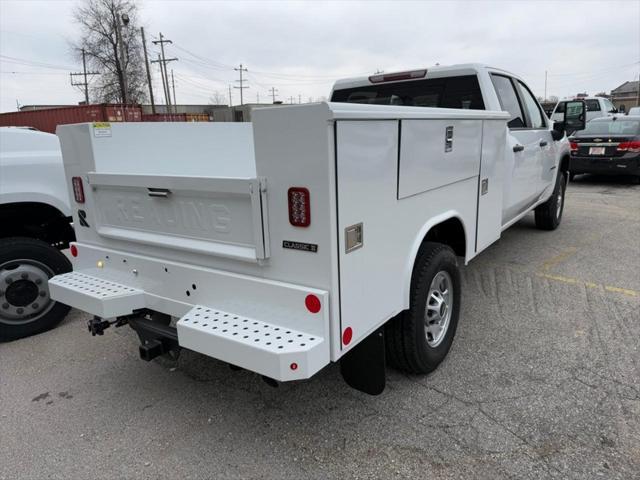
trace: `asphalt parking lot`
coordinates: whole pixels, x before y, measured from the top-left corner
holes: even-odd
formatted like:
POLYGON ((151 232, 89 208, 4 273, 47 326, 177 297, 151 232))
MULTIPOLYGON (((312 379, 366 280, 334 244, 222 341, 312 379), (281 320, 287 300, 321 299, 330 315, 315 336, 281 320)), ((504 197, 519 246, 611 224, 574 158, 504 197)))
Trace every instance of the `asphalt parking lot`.
POLYGON ((387 390, 376 398, 348 389, 334 364, 309 381, 272 388, 249 372, 233 372, 222 363, 186 351, 177 362, 143 362, 137 358, 136 338, 130 328, 110 329, 102 338, 92 338, 85 329, 86 315, 74 310, 55 331, 0 346, 0 479, 51 478, 77 479, 98 478, 438 478, 625 479, 640 478, 640 187, 622 179, 582 176, 570 184, 562 226, 553 233, 534 230, 532 215, 519 223, 464 270, 463 310, 456 340, 448 359, 429 377, 408 376, 389 369, 387 390))

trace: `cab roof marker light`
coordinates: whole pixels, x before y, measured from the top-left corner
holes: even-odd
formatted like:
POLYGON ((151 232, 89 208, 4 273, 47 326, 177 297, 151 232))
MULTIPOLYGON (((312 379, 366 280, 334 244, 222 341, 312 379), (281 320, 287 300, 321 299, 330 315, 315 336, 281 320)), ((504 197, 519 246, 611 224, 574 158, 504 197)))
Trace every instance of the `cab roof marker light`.
POLYGON ((407 80, 420 78, 424 78, 427 73, 427 69, 421 69, 419 70, 408 71, 386 74, 381 74, 370 76, 369 75, 368 80, 372 83, 379 83, 395 81, 403 80, 407 80))

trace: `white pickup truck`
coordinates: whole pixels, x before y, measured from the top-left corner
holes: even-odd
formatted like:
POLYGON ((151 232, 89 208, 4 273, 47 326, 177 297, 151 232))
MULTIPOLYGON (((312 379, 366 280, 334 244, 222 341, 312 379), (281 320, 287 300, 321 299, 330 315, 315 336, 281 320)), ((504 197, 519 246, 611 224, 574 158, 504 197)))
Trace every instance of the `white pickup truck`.
MULTIPOLYGON (((452 343, 460 311, 461 288, 459 258, 466 263, 499 238, 502 231, 534 209, 537 227, 554 230, 560 222, 570 159, 563 123, 552 128, 524 81, 504 71, 475 64, 432 68, 336 82, 331 102, 255 110, 252 123, 186 124, 147 123, 70 125, 58 127, 78 240, 71 247, 75 272, 54 277, 49 283, 53 298, 95 315, 88 325, 92 334, 102 334, 107 326, 129 324, 141 338, 140 354, 145 360, 184 347, 280 381, 307 379, 331 362, 339 362, 348 385, 371 394, 381 393, 385 384, 385 362, 410 372, 429 373, 444 359, 452 343)), ((584 103, 567 107, 566 123, 584 123, 584 103)))

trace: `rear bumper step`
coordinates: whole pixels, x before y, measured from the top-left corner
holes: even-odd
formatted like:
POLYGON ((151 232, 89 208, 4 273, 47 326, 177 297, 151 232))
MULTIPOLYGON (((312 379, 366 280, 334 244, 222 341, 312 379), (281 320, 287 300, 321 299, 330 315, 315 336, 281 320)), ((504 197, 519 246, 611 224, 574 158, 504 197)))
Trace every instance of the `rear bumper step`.
POLYGON ((111 318, 130 314, 135 310, 145 307, 144 294, 142 290, 118 283, 110 281, 80 272, 72 272, 56 276, 48 281, 51 297, 60 302, 104 318, 111 318))
POLYGON ((180 346, 223 360, 229 363, 281 381, 309 378, 328 363, 325 339, 309 333, 199 305, 193 308, 177 322, 178 337, 180 346))
MULTIPOLYGON (((328 338, 322 335, 280 324, 278 315, 270 315, 268 306, 253 309, 261 318, 256 315, 248 316, 205 305, 195 305, 178 319, 175 329, 149 320, 141 319, 129 320, 130 324, 147 343, 143 342, 140 352, 142 358, 148 360, 177 347, 187 348, 279 381, 288 381, 309 378, 330 362, 328 338), (153 334, 156 327, 162 330, 153 334)), ((77 271, 53 277, 49 282, 51 296, 56 300, 106 319, 127 316, 141 309, 150 309, 157 298, 145 290, 77 271)), ((281 285, 281 289, 292 290, 300 287, 281 285)), ((306 319, 301 317, 294 323, 304 325, 306 319)), ((322 297, 326 306, 326 294, 322 297)), ((290 316, 288 322, 293 323, 290 316)))

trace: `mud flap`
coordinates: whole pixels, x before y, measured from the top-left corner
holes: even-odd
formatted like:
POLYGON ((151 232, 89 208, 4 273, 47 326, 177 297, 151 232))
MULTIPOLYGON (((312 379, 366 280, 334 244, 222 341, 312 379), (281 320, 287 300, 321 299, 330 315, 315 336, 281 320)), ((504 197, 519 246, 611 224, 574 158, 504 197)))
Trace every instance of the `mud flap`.
POLYGON ((379 328, 363 340, 340 359, 341 374, 348 385, 357 390, 372 395, 378 395, 383 392, 386 384, 386 373, 385 346, 383 329, 379 328))

